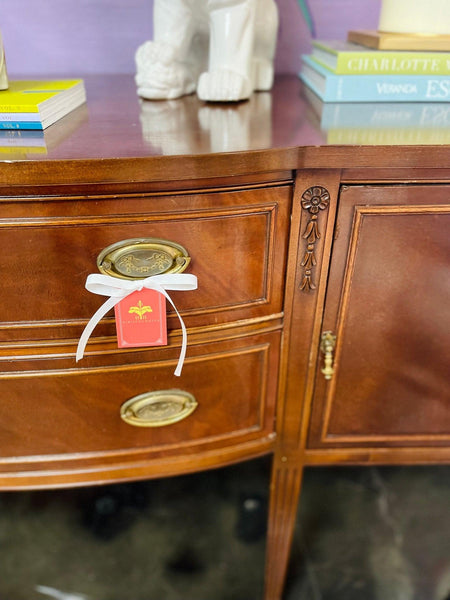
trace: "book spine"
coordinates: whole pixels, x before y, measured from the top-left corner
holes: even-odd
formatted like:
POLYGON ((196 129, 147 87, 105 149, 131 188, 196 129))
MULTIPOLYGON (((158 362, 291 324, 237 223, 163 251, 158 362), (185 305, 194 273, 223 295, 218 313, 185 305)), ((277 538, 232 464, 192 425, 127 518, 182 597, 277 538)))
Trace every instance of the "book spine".
POLYGON ((380 76, 332 76, 326 77, 326 85, 325 92, 319 96, 327 102, 361 102, 380 101, 395 102, 399 101, 430 102, 450 102, 450 78, 434 77, 400 77, 390 76, 386 77, 380 76))
POLYGON ((39 110, 38 106, 34 106, 29 104, 0 104, 0 113, 34 113, 39 115, 39 110))
POLYGON ((41 117, 39 113, 27 112, 29 113, 11 112, 0 112, 0 121, 4 122, 5 121, 34 121, 38 122, 41 121, 41 117))
POLYGON ((447 130, 431 129, 433 130, 408 128, 368 129, 361 128, 359 129, 337 128, 328 130, 327 135, 327 143, 332 144, 382 145, 388 144, 403 145, 419 144, 421 145, 430 144, 448 145, 450 142, 450 132, 447 130))
POLYGON ((22 121, 13 121, 1 122, 0 120, 0 129, 6 130, 11 129, 15 130, 19 129, 34 130, 43 130, 42 122, 22 121))
POLYGON ((437 75, 450 75, 450 53, 393 52, 377 51, 376 52, 360 53, 349 53, 343 52, 338 55, 336 73, 343 74, 365 74, 378 75, 382 74, 437 75))
POLYGON ((409 51, 430 51, 434 52, 439 51, 448 52, 450 49, 450 35, 430 35, 382 32, 367 30, 350 30, 347 35, 347 41, 355 43, 363 46, 380 50, 409 51))
POLYGON ((325 129, 336 128, 366 128, 414 128, 445 129, 450 130, 450 106, 447 102, 438 104, 432 103, 386 103, 361 103, 356 106, 351 103, 324 103, 321 116, 321 127, 325 129))
MULTIPOLYGON (((32 153, 35 154, 47 154, 47 150, 46 146, 0 146, 0 155, 24 155, 32 153)), ((2 158, 10 158, 7 156, 2 156, 2 158)))
POLYGON ((17 138, 0 138, 0 148, 11 147, 25 147, 29 148, 42 147, 46 145, 45 140, 42 133, 42 138, 32 138, 30 139, 25 136, 17 138))

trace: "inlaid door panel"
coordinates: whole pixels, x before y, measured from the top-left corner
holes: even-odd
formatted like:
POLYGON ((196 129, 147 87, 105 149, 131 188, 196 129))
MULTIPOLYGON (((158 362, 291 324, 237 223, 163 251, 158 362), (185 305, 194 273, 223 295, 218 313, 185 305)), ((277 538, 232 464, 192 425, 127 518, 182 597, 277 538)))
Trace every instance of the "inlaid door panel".
POLYGON ((406 186, 351 186, 342 190, 332 253, 322 332, 331 331, 337 338, 332 358, 334 373, 328 381, 323 377, 324 355, 320 354, 317 370, 309 443, 310 447, 343 446, 441 445, 450 443, 450 396, 449 391, 450 355, 450 285, 449 268, 450 246, 450 187, 441 185, 428 186, 410 185, 406 186))

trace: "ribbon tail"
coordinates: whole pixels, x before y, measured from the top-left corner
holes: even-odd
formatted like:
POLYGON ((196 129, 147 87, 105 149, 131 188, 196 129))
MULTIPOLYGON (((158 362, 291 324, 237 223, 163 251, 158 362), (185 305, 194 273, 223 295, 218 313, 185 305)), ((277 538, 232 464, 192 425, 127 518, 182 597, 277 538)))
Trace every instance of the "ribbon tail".
POLYGON ((177 366, 174 372, 174 376, 180 376, 184 362, 186 353, 187 345, 187 334, 185 325, 183 320, 178 312, 178 310, 174 307, 178 317, 179 318, 183 336, 182 345, 177 366))
POLYGON ((88 341, 94 329, 98 323, 106 314, 116 304, 122 300, 123 296, 119 297, 111 297, 106 300, 95 313, 91 318, 87 324, 79 340, 76 353, 76 363, 83 357, 85 348, 88 341))
POLYGON ((180 376, 184 362, 187 346, 187 333, 185 325, 183 320, 175 305, 170 297, 164 289, 160 289, 159 291, 164 295, 171 305, 175 311, 178 317, 181 326, 182 332, 182 344, 178 361, 177 366, 174 372, 174 376, 180 376))

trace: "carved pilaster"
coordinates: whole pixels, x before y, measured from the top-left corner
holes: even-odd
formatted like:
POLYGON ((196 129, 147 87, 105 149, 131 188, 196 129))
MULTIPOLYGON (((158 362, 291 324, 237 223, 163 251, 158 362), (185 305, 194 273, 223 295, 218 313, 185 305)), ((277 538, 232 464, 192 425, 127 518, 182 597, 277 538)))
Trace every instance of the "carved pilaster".
POLYGON ((307 189, 302 196, 301 203, 304 210, 308 211, 310 218, 302 235, 302 237, 307 243, 304 256, 301 265, 304 269, 302 281, 300 288, 303 291, 310 291, 316 288, 313 279, 313 270, 317 263, 315 251, 316 251, 316 242, 321 238, 321 234, 319 230, 318 220, 319 212, 327 209, 330 201, 330 194, 326 188, 319 186, 314 186, 307 189))

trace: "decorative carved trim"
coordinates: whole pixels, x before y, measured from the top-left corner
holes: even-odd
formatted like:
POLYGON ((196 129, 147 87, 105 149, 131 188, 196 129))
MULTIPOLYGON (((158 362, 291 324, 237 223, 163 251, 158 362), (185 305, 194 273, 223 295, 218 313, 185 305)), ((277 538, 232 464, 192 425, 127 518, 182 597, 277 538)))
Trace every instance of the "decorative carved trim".
POLYGON ((330 200, 330 196, 328 190, 320 186, 314 186, 309 188, 303 193, 301 201, 302 208, 310 213, 310 218, 302 235, 303 239, 307 240, 307 244, 301 266, 304 267, 304 272, 300 290, 307 292, 316 288, 312 278, 313 270, 317 263, 315 252, 315 245, 317 241, 321 236, 318 225, 318 216, 319 212, 328 208, 330 200))

